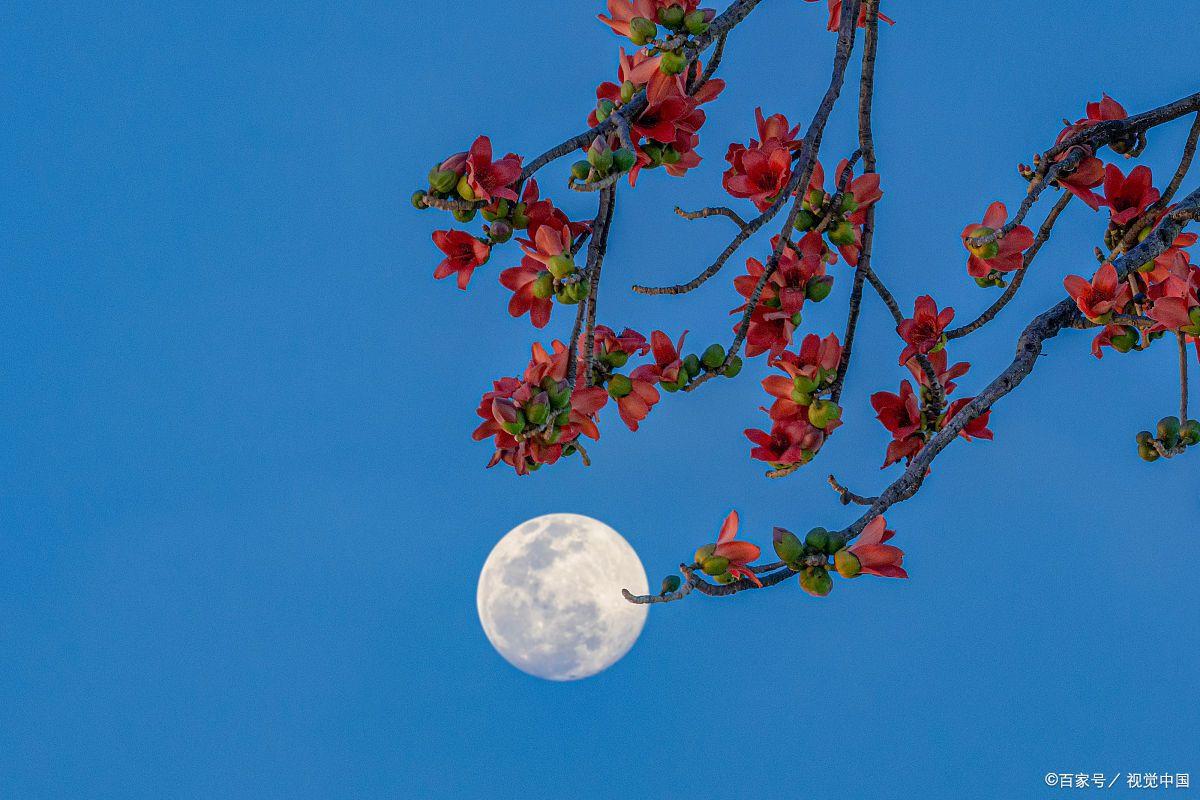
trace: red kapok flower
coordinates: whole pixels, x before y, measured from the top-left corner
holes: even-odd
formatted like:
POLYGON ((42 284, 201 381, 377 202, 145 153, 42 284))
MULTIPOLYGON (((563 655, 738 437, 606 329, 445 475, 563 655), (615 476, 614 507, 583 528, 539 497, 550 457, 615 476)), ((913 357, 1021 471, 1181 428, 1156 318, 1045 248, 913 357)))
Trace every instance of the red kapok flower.
POLYGON ((807 463, 819 451, 825 440, 826 434, 812 425, 806 416, 794 416, 774 420, 770 433, 756 429, 747 429, 743 432, 749 440, 757 446, 750 451, 751 458, 766 462, 777 468, 789 465, 807 463))
MULTIPOLYGON (((966 362, 959 362, 948 367, 948 353, 943 349, 929 354, 929 361, 936 375, 946 394, 952 393, 957 387, 954 380, 966 374, 970 368, 970 364, 966 362)), ((915 358, 905 363, 907 367, 921 386, 929 386, 929 377, 915 358)))
POLYGON ((1131 300, 1132 292, 1127 283, 1120 281, 1115 267, 1110 263, 1105 263, 1096 273, 1090 282, 1081 276, 1071 275, 1064 278, 1064 286, 1081 311, 1090 321, 1107 321, 1112 313, 1125 307, 1131 300))
POLYGON ((655 360, 655 364, 644 364, 633 371, 630 376, 653 383, 658 382, 669 384, 678 383, 680 371, 683 367, 680 353, 687 331, 681 334, 677 343, 672 343, 669 337, 662 331, 654 330, 651 336, 651 351, 655 360))
POLYGON ((496 161, 492 162, 492 149, 490 139, 486 136, 480 136, 473 143, 468 154, 466 178, 477 198, 490 202, 497 198, 503 198, 516 202, 518 198, 511 186, 521 175, 521 157, 511 153, 496 161))
POLYGON ((1115 226, 1123 226, 1133 221, 1142 215, 1148 207, 1159 199, 1161 193, 1152 186, 1152 172, 1146 165, 1136 166, 1126 177, 1116 164, 1108 164, 1105 169, 1104 178, 1104 193, 1103 204, 1109 207, 1111 215, 1111 223, 1115 226))
POLYGON ((870 397, 871 406, 876 410, 878 419, 893 436, 893 440, 888 447, 882 467, 886 467, 903 459, 910 459, 924 446, 924 438, 921 432, 924 424, 918 399, 909 380, 904 380, 901 384, 899 394, 878 391, 870 397))
POLYGON ((904 552, 893 545, 883 544, 894 536, 895 531, 887 530, 884 517, 877 517, 864 527, 857 541, 848 548, 860 562, 862 573, 885 577, 907 578, 908 574, 902 567, 904 552))
POLYGON ((1032 245, 1034 238, 1031 230, 1023 225, 1015 226, 1005 237, 983 244, 973 244, 970 239, 987 235, 1002 228, 1007 222, 1007 209, 1003 202, 994 202, 989 206, 981 223, 969 225, 962 232, 963 243, 970 253, 968 261, 968 274, 975 278, 984 278, 993 270, 1000 272, 1010 272, 1022 268, 1024 261, 1024 251, 1032 245))
POLYGON ((437 266, 434 273, 435 279, 441 279, 456 273, 458 289, 466 289, 474 270, 488 260, 490 253, 490 246, 464 231, 454 230, 434 231, 432 235, 433 242, 446 256, 437 266))
POLYGON ((753 571, 745 567, 748 563, 758 558, 760 554, 760 548, 756 545, 735 539, 738 532, 739 520, 736 511, 731 511, 722 524, 716 544, 706 546, 697 551, 698 560, 702 566, 711 558, 723 559, 728 562, 727 575, 735 577, 743 577, 761 587, 761 583, 753 571), (704 556, 703 561, 698 557, 704 556))
POLYGON ((954 317, 954 309, 948 307, 939 313, 935 302, 931 296, 923 295, 916 299, 914 307, 914 317, 903 320, 897 327, 897 332, 906 343, 899 359, 901 366, 916 354, 927 354, 942 344, 943 333, 954 317))
MULTIPOLYGON (((829 14, 827 29, 834 32, 839 31, 841 24, 841 16, 843 0, 828 0, 829 14)), ((867 14, 866 3, 860 4, 858 20, 856 24, 860 28, 866 28, 867 14)), ((889 24, 894 24, 894 20, 881 13, 879 19, 889 24)), ((806 2, 817 2, 820 0, 806 0, 806 2)))
POLYGON ((535 328, 544 328, 550 320, 553 303, 550 297, 539 297, 535 292, 535 283, 546 270, 543 264, 527 256, 522 258, 520 265, 502 271, 499 277, 500 283, 514 292, 507 309, 512 317, 519 317, 528 313, 535 328))

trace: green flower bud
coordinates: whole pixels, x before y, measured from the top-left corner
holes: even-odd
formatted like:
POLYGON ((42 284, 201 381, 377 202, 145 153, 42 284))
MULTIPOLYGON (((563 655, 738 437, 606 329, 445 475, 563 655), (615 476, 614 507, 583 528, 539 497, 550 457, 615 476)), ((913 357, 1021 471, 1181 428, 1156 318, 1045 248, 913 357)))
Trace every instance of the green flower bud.
POLYGON ((810 567, 801 572, 800 585, 810 595, 821 597, 827 596, 832 589, 832 580, 824 567, 810 567))
POLYGON ((683 156, 670 144, 664 146, 662 153, 662 162, 669 165, 678 163, 683 156))
POLYGON ((447 194, 454 190, 460 179, 459 174, 452 170, 437 170, 431 172, 429 176, 429 183, 432 190, 440 194, 447 194))
POLYGON ((996 240, 981 244, 975 244, 973 239, 988 236, 996 232, 994 229, 987 227, 979 227, 967 239, 967 248, 971 253, 984 260, 992 259, 998 255, 999 248, 999 244, 996 240))
POLYGON ((641 147, 642 151, 650 160, 647 166, 650 168, 655 168, 662 165, 663 159, 663 145, 653 142, 648 142, 641 147))
POLYGON ((807 284, 805 292, 806 298, 814 302, 820 302, 827 298, 832 291, 833 281, 832 277, 828 276, 821 276, 810 279, 807 284))
POLYGON ((824 429, 840 418, 842 411, 841 407, 829 400, 815 400, 808 406, 808 417, 811 424, 820 429, 824 429))
POLYGON ((697 564, 702 564, 707 559, 712 556, 715 550, 716 543, 703 546, 696 550, 693 561, 697 564))
POLYGON ((701 566, 702 570, 707 574, 711 576, 721 575, 727 573, 729 564, 729 560, 723 557, 713 555, 704 560, 701 566))
POLYGON ((1138 445, 1138 451, 1139 455, 1144 461, 1152 463, 1160 458, 1160 455, 1156 448, 1151 445, 1138 445))
POLYGON ((1138 329, 1132 326, 1124 326, 1124 333, 1114 335, 1111 340, 1112 345, 1119 353, 1128 353, 1140 343, 1140 335, 1138 329))
POLYGON ((468 180, 465 174, 458 179, 456 189, 458 195, 464 200, 469 201, 473 201, 477 199, 473 188, 468 180))
POLYGON ((591 172, 591 164, 586 160, 580 160, 573 163, 571 167, 571 176, 577 181, 582 182, 586 182, 591 172))
POLYGON ((800 232, 806 232, 812 229, 817 222, 814 216, 811 212, 802 209, 798 213, 794 222, 794 228, 800 232))
POLYGON ((797 327, 801 325, 803 317, 801 311, 796 311, 798 312, 793 313, 790 319, 791 322, 794 327, 797 327))
POLYGON ((608 118, 613 112, 615 109, 615 104, 611 100, 604 98, 598 101, 596 113, 598 122, 602 122, 608 118))
POLYGON ((609 379, 607 388, 609 395, 615 399, 619 399, 628 396, 632 391, 632 383, 630 378, 620 373, 616 373, 609 379))
POLYGON ((550 257, 546 264, 547 268, 554 277, 561 279, 566 277, 575 271, 575 265, 572 258, 566 253, 550 257))
POLYGON ((706 348, 701 356, 700 361, 706 369, 713 370, 720 366, 725 361, 725 351, 723 346, 717 343, 714 343, 706 348))
POLYGON ((855 231, 853 226, 848 220, 842 220, 838 224, 828 231, 828 236, 831 243, 838 246, 846 246, 854 244, 855 240, 855 231))
POLYGON ((724 573, 713 577, 714 582, 721 585, 729 584, 735 581, 736 577, 728 572, 724 573))
POLYGON ((861 573, 861 564, 858 558, 848 549, 840 549, 834 555, 834 563, 837 571, 843 578, 851 578, 855 577, 861 573))
POLYGON ((683 367, 689 377, 694 378, 701 372, 701 366, 699 358, 694 354, 690 354, 682 360, 683 367))
POLYGON ((683 26, 685 17, 685 12, 682 6, 676 4, 666 8, 660 8, 658 12, 658 21, 665 26, 673 30, 678 30, 683 26))
POLYGON ((1157 427, 1158 437, 1164 448, 1169 450, 1177 446, 1179 441, 1181 424, 1177 416, 1168 416, 1160 420, 1157 427))
POLYGON ((514 207, 512 213, 512 222, 515 228, 520 229, 524 229, 528 228, 529 220, 526 213, 527 207, 525 203, 519 202, 514 207))
POLYGON ((604 359, 610 366, 618 368, 622 367, 628 362, 629 354, 623 351, 614 351, 605 355, 604 359))
POLYGON ((452 212, 452 215, 455 220, 465 223, 470 222, 474 219, 477 213, 475 209, 466 209, 462 210, 456 210, 452 212))
POLYGON ((811 550, 823 553, 829 541, 829 532, 824 527, 815 527, 809 531, 805 538, 805 545, 811 550))
POLYGON ((797 562, 803 555, 804 548, 798 537, 786 529, 775 527, 773 534, 774 550, 781 561, 788 563, 797 562))
POLYGON ((1138 445, 1151 445, 1153 440, 1153 434, 1148 431, 1140 431, 1135 435, 1135 440, 1138 445))
POLYGON ((687 387, 691 379, 686 370, 682 369, 679 372, 675 386, 677 390, 681 390, 687 387))
POLYGON ((634 17, 630 22, 630 35, 629 37, 634 44, 640 47, 646 44, 657 37, 658 31, 657 26, 652 20, 642 17, 634 17))
POLYGON ((566 409, 558 413, 555 418, 555 425, 559 427, 566 426, 570 421, 570 410, 566 409))
POLYGON ((614 165, 618 172, 627 172, 633 168, 637 161, 637 156, 635 152, 627 148, 621 148, 614 152, 614 165))
POLYGON ((587 153, 587 161, 601 174, 605 173, 612 167, 613 161, 613 154, 611 150, 598 139, 589 149, 587 153))
POLYGON ((423 190, 416 190, 411 196, 411 203, 415 209, 423 210, 429 207, 424 202, 425 194, 423 190))
POLYGON ((743 362, 740 356, 734 356, 724 370, 725 377, 730 378, 736 377, 740 372, 743 366, 743 362))
POLYGON ((694 35, 701 35, 707 31, 709 27, 709 23, 705 12, 701 10, 697 10, 687 14, 684 18, 684 25, 689 32, 694 35))
POLYGON ((500 427, 507 432, 514 435, 520 433, 524 430, 526 423, 525 415, 518 409, 514 420, 500 423, 500 427))
POLYGON ((636 85, 631 81, 625 80, 620 87, 620 98, 623 103, 629 103, 633 98, 636 93, 636 85))
POLYGON ((543 271, 534 279, 531 289, 534 296, 539 299, 548 299, 554 295, 554 281, 553 277, 549 272, 543 271))
POLYGON ((549 416, 549 408, 545 403, 532 403, 525 408, 524 412, 527 420, 535 426, 541 426, 546 422, 549 416))
POLYGON ((513 234, 513 226, 505 219, 496 219, 488 228, 488 237, 495 243, 504 243, 510 240, 513 234))
POLYGON ((825 194, 823 190, 819 189, 812 189, 809 192, 802 206, 806 207, 811 211, 816 211, 820 209, 824 202, 825 198, 825 194))
POLYGON ((858 203, 852 194, 848 193, 843 195, 840 210, 842 214, 851 214, 858 210, 858 203))
POLYGON ((660 595, 666 595, 678 591, 682 584, 680 577, 675 575, 665 577, 662 581, 660 595))
POLYGON ((1181 425, 1180 438, 1188 446, 1192 446, 1200 443, 1200 422, 1191 418, 1181 425))

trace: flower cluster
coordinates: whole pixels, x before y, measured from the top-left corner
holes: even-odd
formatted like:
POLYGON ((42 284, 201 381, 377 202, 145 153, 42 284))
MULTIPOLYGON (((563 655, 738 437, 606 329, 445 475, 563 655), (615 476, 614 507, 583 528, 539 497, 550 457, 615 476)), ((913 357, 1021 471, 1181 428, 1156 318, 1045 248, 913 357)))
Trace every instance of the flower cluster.
POLYGON ((798 353, 784 351, 770 362, 785 374, 769 376, 762 381, 763 388, 775 399, 767 412, 771 420, 771 430, 746 429, 745 434, 755 446, 751 451, 751 458, 766 462, 775 470, 807 464, 817 454, 827 438, 841 423, 842 408, 830 399, 819 397, 833 387, 842 355, 842 348, 836 336, 831 334, 823 339, 811 333, 802 342, 798 353))
MULTIPOLYGON (((829 17, 827 26, 827 30, 835 32, 840 29, 843 0, 827 0, 829 11, 829 17)), ((867 12, 866 3, 860 4, 858 19, 856 23, 859 28, 865 28, 867 23, 867 12)), ((890 24, 894 24, 894 20, 880 13, 879 19, 890 24)), ((819 0, 806 0, 806 2, 819 2, 819 0)))
MULTIPOLYGON (((877 418, 891 434, 893 438, 885 452, 884 468, 902 460, 909 462, 940 429, 975 397, 956 399, 943 409, 939 391, 948 397, 956 387, 954 380, 965 374, 971 366, 963 361, 948 367, 948 353, 943 349, 928 355, 936 385, 924 368, 913 359, 906 364, 920 388, 919 396, 908 379, 902 380, 898 393, 878 392, 871 396, 870 401, 877 414, 877 418)), ((968 421, 959 435, 969 441, 975 438, 990 440, 994 435, 988 427, 991 411, 987 410, 968 421)))
POLYGON ((1192 418, 1183 422, 1176 415, 1161 418, 1156 429, 1157 436, 1149 431, 1140 431, 1135 438, 1140 458, 1148 462, 1153 462, 1164 456, 1169 458, 1181 452, 1185 448, 1200 444, 1200 422, 1192 418))

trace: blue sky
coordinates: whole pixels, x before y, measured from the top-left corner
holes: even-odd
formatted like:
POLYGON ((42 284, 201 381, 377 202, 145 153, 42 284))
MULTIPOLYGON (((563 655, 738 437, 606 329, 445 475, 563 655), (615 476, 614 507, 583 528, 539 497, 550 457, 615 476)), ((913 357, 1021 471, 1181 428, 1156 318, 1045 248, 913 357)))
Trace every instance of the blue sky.
MULTIPOLYGON (((762 421, 761 364, 689 396, 668 396, 636 436, 609 418, 590 470, 570 462, 527 479, 484 468, 488 447, 470 441, 476 402, 492 377, 520 370, 535 332, 507 315, 496 273, 516 258, 500 251, 465 293, 430 277, 438 258, 428 234, 447 219, 411 210, 407 197, 433 162, 486 131, 500 149, 530 154, 580 128, 597 83, 614 75, 618 39, 592 18, 600 3, 412 3, 27 4, 9 10, 0 37, 2 291, 0 300, 0 794, 15 797, 661 797, 671 795, 765 797, 1039 797, 1044 772, 1200 772, 1195 580, 1198 454, 1147 466, 1137 459, 1132 435, 1177 407, 1172 348, 1094 361, 1083 333, 1053 341, 1033 378, 992 415, 996 442, 953 445, 918 498, 889 513, 913 579, 859 581, 818 602, 790 585, 721 602, 702 598, 655 609, 627 658, 593 680, 553 685, 511 669, 489 646, 474 615, 475 577, 494 541, 520 520, 555 510, 592 514, 620 530, 639 552, 654 584, 739 508, 746 537, 767 544, 771 524, 840 526, 851 519, 822 481, 830 471, 870 494, 896 473, 878 471, 887 437, 867 406, 869 392, 897 386, 896 341, 879 302, 870 298, 845 401, 847 423, 812 467, 786 481, 765 481, 740 431, 762 421)), ((1024 186, 1014 170, 1104 89, 1136 111, 1195 91, 1189 26, 1161 24, 1179 4, 1150 0, 1120 14, 1081 0, 971 4, 912 1, 890 10, 900 23, 882 33, 875 123, 883 183, 876 265, 906 305, 927 289, 965 316, 991 299, 967 278, 958 233, 994 199, 1018 203, 1024 186)), ((723 73, 729 84, 702 135, 703 165, 682 181, 654 172, 619 200, 600 318, 615 327, 691 329, 698 344, 728 336, 734 270, 685 298, 636 298, 625 287, 693 275, 731 232, 723 219, 685 223, 669 207, 720 202, 725 145, 751 137, 755 105, 807 121, 826 80, 833 41, 820 6, 771 0, 731 37, 723 73)), ((1023 295, 993 327, 953 351, 976 365, 962 387, 971 392, 1007 360, 1022 320, 1060 297, 1063 273, 1089 271, 1102 218, 1074 209, 1041 257, 1023 295)), ((1153 133, 1145 162, 1168 175, 1187 124, 1153 133)), ((833 298, 807 316, 808 330, 840 332, 847 281, 841 271, 833 298)), ((827 163, 854 148, 853 113, 837 112, 824 143, 827 163)), ((592 200, 563 190, 564 168, 551 168, 542 183, 576 217, 592 200)), ((566 334, 563 314, 542 337, 566 334)))

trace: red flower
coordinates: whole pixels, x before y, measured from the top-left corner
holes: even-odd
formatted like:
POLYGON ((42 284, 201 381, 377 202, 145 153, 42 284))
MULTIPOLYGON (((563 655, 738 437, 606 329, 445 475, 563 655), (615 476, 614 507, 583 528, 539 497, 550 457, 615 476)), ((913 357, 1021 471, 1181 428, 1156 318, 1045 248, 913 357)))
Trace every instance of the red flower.
POLYGON ((534 292, 534 284, 541 275, 546 272, 544 265, 532 258, 527 256, 522 258, 520 265, 502 271, 499 277, 500 283, 514 292, 507 309, 512 317, 519 317, 528 313, 535 328, 544 328, 550 320, 553 302, 550 297, 540 298, 534 292))
POLYGON ((886 467, 903 459, 910 460, 923 446, 925 441, 922 432, 924 424, 919 402, 911 384, 907 379, 901 382, 900 393, 878 392, 871 396, 870 401, 877 414, 877 418, 893 436, 893 440, 888 447, 882 467, 886 467))
MULTIPOLYGON (((837 245, 839 251, 850 266, 857 266, 861 245, 862 226, 866 218, 867 210, 882 197, 879 174, 875 173, 868 173, 852 179, 844 174, 849 166, 848 160, 842 158, 835 171, 834 187, 826 195, 832 197, 845 178, 846 182, 845 192, 847 197, 853 203, 852 210, 839 212, 830 227, 831 231, 840 218, 844 218, 852 227, 854 237, 852 242, 837 245)), ((825 175, 821 164, 818 160, 814 164, 809 189, 824 189, 825 175)))
POLYGON ((1126 177, 1116 164, 1110 164, 1105 168, 1104 179, 1104 195, 1103 204, 1109 207, 1113 226, 1124 226, 1141 216, 1160 196, 1159 191, 1153 187, 1151 170, 1144 165, 1135 167, 1126 177))
POLYGON ((1105 263, 1096 273, 1091 282, 1077 275, 1067 276, 1064 280, 1064 286, 1083 314, 1091 321, 1107 321, 1113 312, 1121 310, 1130 302, 1132 294, 1129 285, 1119 279, 1115 267, 1110 263, 1105 263))
POLYGON ((1031 230, 1023 225, 1016 226, 1004 237, 985 244, 972 244, 971 238, 988 235, 1003 228, 1007 220, 1006 206, 1001 202, 994 202, 989 206, 981 223, 969 225, 962 232, 963 243, 970 253, 968 261, 968 274, 975 278, 986 278, 991 271, 1010 272, 1020 269, 1024 263, 1024 251, 1032 245, 1034 238, 1031 230))
POLYGON ((864 527, 857 541, 847 549, 860 561, 862 573, 885 577, 907 578, 908 574, 902 567, 904 552, 893 545, 883 544, 894 536, 895 532, 886 528, 886 523, 884 517, 877 517, 864 527))
POLYGON ((630 23, 634 18, 642 17, 658 23, 658 10, 668 8, 672 5, 681 5, 686 14, 696 10, 699 0, 608 0, 607 6, 610 16, 598 15, 598 19, 606 24, 617 34, 626 37, 630 36, 630 23))
POLYGON ((435 279, 441 279, 453 274, 457 274, 457 284, 460 289, 466 289, 474 270, 488 260, 490 253, 490 246, 464 231, 449 230, 447 231, 434 231, 432 235, 433 242, 445 254, 445 258, 439 263, 434 272, 435 279))
POLYGON ((916 298, 913 318, 906 319, 897 326, 897 332, 906 343, 906 347, 902 350, 899 360, 901 366, 916 354, 928 354, 941 344, 944 330, 954 318, 954 310, 948 307, 939 313, 934 300, 927 295, 916 298))
MULTIPOLYGON (((828 0, 829 14, 827 29, 834 32, 839 31, 841 23, 841 15, 843 0, 828 0)), ((860 28, 866 28, 867 12, 865 3, 860 5, 859 14, 857 25, 860 28)), ((889 24, 894 24, 894 20, 881 13, 879 19, 889 24)), ((820 0, 806 0, 806 2, 817 2, 820 0)))
POLYGON ((812 425, 804 415, 774 420, 770 433, 756 429, 747 429, 743 432, 749 440, 757 446, 751 450, 751 458, 769 463, 777 468, 789 465, 806 463, 812 459, 824 443, 826 434, 812 425))
POLYGON ((769 207, 784 189, 791 177, 791 152, 785 144, 773 138, 760 145, 753 145, 747 148, 732 144, 726 156, 732 166, 724 173, 722 184, 732 197, 750 199, 760 212, 769 207))
MULTIPOLYGON (((929 354, 929 359, 938 379, 946 394, 952 393, 957 386, 953 381, 969 372, 970 364, 966 362, 959 362, 947 368, 948 357, 947 350, 943 349, 929 354)), ((929 377, 915 358, 909 360, 906 365, 920 385, 924 387, 929 385, 929 377)))
POLYGON ((527 234, 529 240, 535 240, 538 228, 544 225, 551 225, 556 231, 568 226, 572 236, 577 236, 590 228, 590 222, 571 222, 564 212, 554 206, 552 200, 540 198, 537 180, 531 179, 525 184, 520 201, 526 205, 525 213, 528 219, 527 234))
MULTIPOLYGON (((990 419, 991 410, 989 409, 978 416, 972 418, 960 432, 960 436, 969 441, 975 438, 993 440, 993 432, 987 427, 990 419)), ((969 403, 975 399, 974 397, 957 399, 950 404, 938 425, 939 430, 953 417, 969 403)))
POLYGON ((508 154, 498 161, 492 162, 492 149, 490 139, 486 136, 480 136, 473 143, 468 154, 466 178, 477 198, 490 202, 497 198, 503 198, 516 202, 518 198, 511 186, 521 175, 521 158, 514 154, 508 154))
POLYGON ((723 523, 716 543, 700 548, 697 552, 697 561, 702 566, 712 558, 723 559, 728 562, 726 573, 730 578, 743 577, 761 587, 761 583, 753 571, 745 566, 760 556, 760 548, 756 545, 735 539, 738 532, 739 520, 736 511, 731 511, 723 523))
MULTIPOLYGON (((1083 201, 1095 211, 1104 202, 1091 190, 1103 182, 1105 169, 1103 164, 1094 154, 1094 149, 1089 145, 1075 145, 1061 152, 1054 160, 1060 162, 1071 156, 1076 149, 1082 150, 1079 163, 1070 174, 1058 177, 1056 182, 1083 201)), ((1087 103, 1085 117, 1064 128, 1056 139, 1056 144, 1060 144, 1102 122, 1128 118, 1125 109, 1105 93, 1100 101, 1087 103)))
MULTIPOLYGON (((821 236, 810 230, 796 246, 785 245, 780 254, 777 269, 764 286, 758 304, 751 315, 746 338, 746 354, 751 357, 767 352, 776 357, 790 344, 794 332, 801 319, 800 313, 805 302, 810 282, 824 277, 827 251, 821 236)), ((734 285, 739 294, 749 300, 766 267, 756 259, 750 257, 747 261, 747 273, 734 279, 734 285)), ((744 312, 746 306, 742 305, 730 312, 736 314, 744 312)), ((773 247, 778 245, 778 236, 772 239, 773 247)))
POLYGON ((550 224, 545 224, 537 227, 533 235, 533 240, 519 240, 522 248, 528 258, 544 266, 553 257, 565 254, 570 255, 572 238, 569 226, 557 228, 550 224))
MULTIPOLYGON (((608 326, 597 325, 594 332, 594 353, 597 360, 611 367, 622 367, 630 356, 643 355, 651 349, 642 333, 626 328, 619 336, 608 326)), ((631 374, 629 378, 630 386, 629 392, 616 398, 619 413, 622 420, 630 430, 637 431, 640 423, 661 397, 651 381, 631 374)), ((587 334, 580 334, 580 353, 587 345, 582 338, 587 334)))
POLYGON ((654 330, 651 337, 651 350, 655 361, 654 365, 647 364, 640 366, 631 373, 631 377, 654 383, 658 382, 673 384, 678 381, 680 371, 683 367, 680 353, 687 331, 680 336, 677 344, 673 344, 669 338, 663 331, 654 330))

